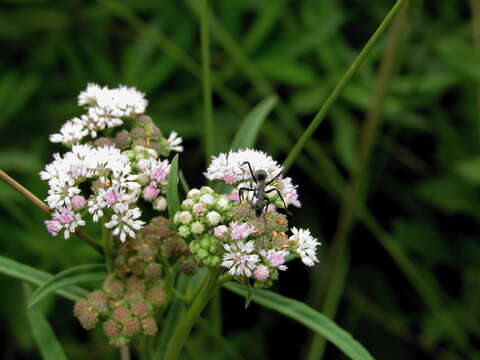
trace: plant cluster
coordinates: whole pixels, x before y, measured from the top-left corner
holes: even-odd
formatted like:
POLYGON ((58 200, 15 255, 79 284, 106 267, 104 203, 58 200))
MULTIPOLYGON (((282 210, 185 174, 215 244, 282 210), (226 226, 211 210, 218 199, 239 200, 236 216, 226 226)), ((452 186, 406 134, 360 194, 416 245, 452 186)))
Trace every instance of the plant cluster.
POLYGON ((271 286, 281 271, 286 271, 287 256, 299 256, 306 265, 311 266, 318 261, 315 250, 320 243, 306 230, 289 227, 287 217, 277 210, 289 205, 300 207, 297 188, 289 177, 283 177, 283 168, 270 156, 260 151, 247 149, 215 156, 204 175, 209 180, 218 184, 189 190, 175 213, 170 214, 173 224, 165 217, 157 216, 148 220, 142 210, 148 203, 158 213, 167 209, 167 188, 178 184, 169 184, 171 166, 169 160, 160 158, 174 151, 181 151, 181 139, 174 133, 166 140, 149 117, 144 114, 147 104, 143 94, 134 89, 121 86, 115 89, 104 88, 90 83, 86 90, 79 94, 78 104, 86 107, 87 114, 65 122, 59 133, 51 136, 51 141, 62 143, 71 149, 66 154, 54 154, 54 160, 39 175, 49 183, 49 194, 46 200, 52 212, 51 219, 45 222, 48 231, 54 236, 63 231, 65 239, 80 226, 85 225, 84 216, 90 215, 94 222, 100 221, 109 232, 104 231, 105 255, 111 264, 102 288, 93 291, 75 303, 74 313, 84 328, 93 329, 100 320, 105 334, 112 346, 123 347, 136 335, 154 335, 157 331, 161 311, 172 299, 175 274, 180 271, 192 275, 199 266, 218 271, 221 281, 230 279, 263 288, 271 286), (258 186, 255 174, 260 170, 263 175, 264 186, 262 195, 252 187, 258 186), (269 204, 261 202, 261 214, 254 211, 254 205, 262 196, 269 204), (229 189, 226 195, 214 190, 222 181, 229 189), (251 189, 243 200, 241 192, 246 186, 251 189))

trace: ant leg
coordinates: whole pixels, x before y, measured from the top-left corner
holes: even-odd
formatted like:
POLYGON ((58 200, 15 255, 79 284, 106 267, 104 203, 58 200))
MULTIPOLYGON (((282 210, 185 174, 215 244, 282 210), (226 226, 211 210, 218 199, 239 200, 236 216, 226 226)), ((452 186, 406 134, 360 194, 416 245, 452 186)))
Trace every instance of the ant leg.
POLYGON ((268 210, 268 206, 271 204, 271 200, 267 197, 265 199, 266 204, 265 205, 265 209, 263 215, 264 221, 266 224, 266 215, 268 210))
POLYGON ((242 166, 242 169, 244 165, 247 164, 252 177, 256 184, 258 182, 253 171, 249 161, 246 161, 241 164, 239 164, 241 168, 242 166))
POLYGON ((256 189, 252 188, 239 188, 239 201, 242 202, 242 195, 244 191, 251 192, 256 192, 256 189))
POLYGON ((287 206, 285 202, 283 197, 280 192, 277 188, 273 188, 267 191, 265 191, 265 193, 269 193, 275 191, 276 191, 282 202, 285 208, 286 212, 290 215, 291 215, 291 213, 287 208, 287 206))
POLYGON ((266 182, 266 186, 270 185, 272 183, 279 177, 282 175, 282 171, 280 171, 277 175, 272 178, 267 184, 266 182))

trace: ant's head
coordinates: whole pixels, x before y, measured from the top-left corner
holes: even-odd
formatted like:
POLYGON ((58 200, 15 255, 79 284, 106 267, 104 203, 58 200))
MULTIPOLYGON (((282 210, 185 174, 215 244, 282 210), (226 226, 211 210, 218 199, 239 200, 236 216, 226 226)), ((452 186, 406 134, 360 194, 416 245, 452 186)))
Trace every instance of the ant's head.
POLYGON ((256 177, 258 181, 265 181, 267 177, 267 172, 264 170, 257 170, 255 173, 255 177, 256 177))

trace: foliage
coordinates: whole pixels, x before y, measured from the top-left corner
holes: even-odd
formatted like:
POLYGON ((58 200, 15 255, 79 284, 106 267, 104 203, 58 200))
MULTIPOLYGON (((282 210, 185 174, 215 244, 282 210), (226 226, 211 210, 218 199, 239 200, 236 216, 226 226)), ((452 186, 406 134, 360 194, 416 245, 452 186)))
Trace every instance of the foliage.
MULTIPOLYGON (((410 1, 385 93, 377 94, 379 68, 392 35, 389 29, 381 38, 293 164, 291 173, 299 184, 303 208, 295 212, 298 226, 308 226, 322 237, 321 262, 315 271, 307 272, 298 264, 288 264, 292 271, 278 282, 277 293, 302 301, 331 316, 379 359, 477 359, 480 309, 477 298, 480 249, 477 238, 480 209, 478 200, 480 119, 478 35, 472 38, 472 23, 480 24, 480 14, 470 10, 468 3, 410 1), (351 179, 355 177, 361 145, 366 141, 362 126, 369 119, 376 100, 383 95, 380 132, 368 142, 373 148, 359 187, 357 205, 352 207, 352 225, 343 251, 334 256, 333 245, 339 235, 337 215, 351 196, 351 179)), ((4 1, 0 15, 0 36, 2 43, 0 90, 0 167, 41 198, 46 197, 46 185, 38 180, 38 173, 60 147, 46 142, 65 120, 79 114, 74 98, 90 81, 112 86, 125 83, 146 92, 150 101, 149 113, 165 134, 175 130, 186 139, 185 150, 178 163, 193 188, 204 184, 198 175, 205 167, 199 11, 195 1, 142 1, 54 2, 46 0, 18 1, 4 1)), ((262 123, 256 146, 284 160, 356 56, 395 2, 371 0, 361 1, 272 0, 266 1, 210 0, 211 60, 214 113, 214 151, 228 151, 239 129, 252 136, 242 124, 248 113, 254 124, 253 107, 269 116, 262 123)), ((222 296, 221 333, 213 304, 209 307, 187 345, 187 352, 209 359, 254 358, 286 357, 301 358, 311 355, 310 334, 288 319, 253 304, 243 311, 243 301, 225 292, 222 296)), ((78 239, 52 239, 41 225, 46 216, 6 185, 0 182, 0 253, 30 267, 0 257, 0 271, 38 285, 49 279, 44 271, 32 278, 31 266, 54 274, 73 265, 99 263, 100 256, 78 239)), ((71 314, 71 303, 49 296, 27 311, 39 328, 32 334, 27 323, 23 289, 2 274, 0 283, 6 291, 0 308, 3 356, 10 354, 31 359, 40 356, 33 346, 39 334, 50 337, 46 316, 70 359, 116 359, 100 332, 79 336, 81 330, 71 314)), ((56 291, 70 298, 84 294, 86 290, 76 286, 56 291)), ((189 298, 202 280, 200 274, 181 290, 189 298)), ((343 358, 337 348, 328 345, 324 358, 343 358)), ((184 306, 178 305, 165 325, 170 327, 184 306)), ((169 187, 170 198, 177 181, 173 175, 169 187)), ((99 239, 98 235, 87 225, 87 232, 99 239)), ((53 351, 63 351, 51 341, 53 351)))

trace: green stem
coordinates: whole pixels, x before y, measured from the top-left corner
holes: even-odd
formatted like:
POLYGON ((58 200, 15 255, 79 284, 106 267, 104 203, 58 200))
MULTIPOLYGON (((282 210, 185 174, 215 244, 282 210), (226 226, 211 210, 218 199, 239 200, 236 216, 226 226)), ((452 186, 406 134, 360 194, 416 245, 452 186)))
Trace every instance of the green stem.
POLYGON ((356 73, 365 59, 395 16, 406 0, 397 0, 396 4, 391 9, 375 32, 365 46, 358 55, 333 91, 323 104, 319 111, 303 134, 289 154, 284 163, 285 172, 287 172, 290 168, 307 142, 320 124, 325 118, 329 110, 340 95, 350 80, 356 73))
POLYGON ((214 125, 212 103, 212 88, 211 81, 210 58, 209 18, 208 9, 208 0, 201 0, 201 13, 200 20, 202 60, 202 72, 203 94, 204 126, 206 163, 208 164, 212 155, 214 154, 214 125))
POLYGON ((130 351, 128 345, 121 348, 120 347, 120 352, 121 360, 130 360, 130 351))
POLYGON ((108 272, 110 273, 112 272, 114 267, 113 264, 113 241, 111 231, 110 229, 106 228, 104 223, 102 220, 101 224, 102 228, 102 238, 103 250, 107 267, 108 272))
POLYGON ((218 284, 219 273, 215 270, 210 270, 201 287, 198 294, 190 307, 180 320, 178 325, 174 330, 169 342, 164 359, 167 360, 177 360, 191 330, 195 324, 202 311, 205 307, 213 294, 218 284))

